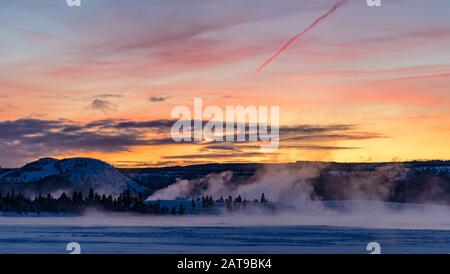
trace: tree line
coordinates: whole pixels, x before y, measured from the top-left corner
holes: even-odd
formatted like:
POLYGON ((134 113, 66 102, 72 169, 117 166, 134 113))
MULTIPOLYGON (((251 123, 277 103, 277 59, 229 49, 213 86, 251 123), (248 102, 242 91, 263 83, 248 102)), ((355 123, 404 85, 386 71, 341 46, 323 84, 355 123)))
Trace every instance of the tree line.
POLYGON ((212 196, 206 196, 196 199, 192 199, 191 204, 191 208, 198 211, 198 210, 202 209, 203 211, 207 210, 211 210, 217 204, 225 204, 228 211, 237 211, 243 209, 245 209, 250 206, 255 207, 263 207, 268 208, 272 206, 268 199, 266 198, 264 192, 260 199, 248 200, 240 195, 233 197, 231 195, 226 198, 222 196, 218 199, 214 200, 212 196))
POLYGON ((186 212, 185 206, 181 205, 174 207, 161 206, 159 202, 152 203, 146 202, 143 198, 138 195, 133 194, 130 190, 126 190, 117 197, 102 195, 90 189, 89 194, 85 197, 82 192, 73 192, 70 196, 64 191, 58 198, 51 194, 43 195, 39 194, 33 198, 26 197, 21 193, 17 193, 13 190, 4 194, 0 192, 0 212, 14 212, 19 214, 28 213, 58 213, 66 213, 81 214, 88 208, 96 208, 100 210, 115 212, 132 212, 145 214, 164 215, 184 215, 186 212))
POLYGON ((5 212, 21 214, 26 214, 33 213, 39 215, 42 213, 53 213, 57 214, 61 213, 78 215, 83 213, 86 209, 91 208, 111 212, 128 212, 144 214, 161 215, 184 215, 188 213, 198 214, 205 213, 212 213, 216 204, 225 204, 227 211, 236 211, 247 208, 249 206, 259 206, 270 207, 270 203, 263 193, 260 199, 256 199, 252 201, 246 199, 241 196, 224 198, 215 199, 211 196, 207 196, 199 198, 192 199, 189 209, 189 199, 186 204, 181 204, 174 206, 163 206, 160 201, 148 202, 139 195, 127 190, 116 197, 110 195, 100 194, 91 189, 87 196, 80 192, 75 191, 68 195, 65 191, 57 197, 51 194, 44 195, 40 194, 32 198, 26 196, 21 193, 16 193, 13 189, 5 194, 0 191, 0 212, 5 212))

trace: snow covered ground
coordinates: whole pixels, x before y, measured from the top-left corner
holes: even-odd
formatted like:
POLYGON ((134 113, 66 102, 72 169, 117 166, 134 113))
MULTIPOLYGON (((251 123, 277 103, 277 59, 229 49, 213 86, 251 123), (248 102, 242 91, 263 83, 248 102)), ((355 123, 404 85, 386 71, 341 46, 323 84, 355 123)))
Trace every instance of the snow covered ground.
POLYGON ((381 245, 383 253, 450 253, 450 207, 439 206, 392 204, 362 201, 346 202, 308 203, 302 207, 275 214, 265 214, 254 212, 250 214, 189 215, 185 216, 155 216, 112 214, 93 211, 83 216, 54 216, 34 217, 0 216, 0 253, 68 253, 65 246, 70 242, 79 242, 84 253, 247 253, 367 253, 366 247, 369 242, 377 242, 381 245))
POLYGON ((450 252, 450 231, 428 230, 395 230, 342 228, 317 226, 313 227, 297 226, 254 227, 104 227, 39 226, 0 226, 0 253, 43 253, 60 254, 69 253, 66 249, 68 242, 78 242, 81 246, 81 253, 139 254, 194 253, 210 254, 231 253, 248 254, 271 253, 322 253, 358 253, 365 254, 367 244, 374 241, 380 243, 382 253, 439 253, 446 254, 450 252))

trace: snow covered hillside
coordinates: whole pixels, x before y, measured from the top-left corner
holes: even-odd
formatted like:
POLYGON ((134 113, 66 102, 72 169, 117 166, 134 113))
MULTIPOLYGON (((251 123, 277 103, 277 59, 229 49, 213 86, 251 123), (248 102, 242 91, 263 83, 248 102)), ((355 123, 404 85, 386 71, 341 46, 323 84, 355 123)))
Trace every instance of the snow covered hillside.
POLYGON ((21 168, 0 175, 0 181, 4 184, 23 184, 42 183, 51 179, 56 180, 76 186, 81 187, 86 186, 114 193, 121 192, 129 188, 136 191, 141 191, 145 188, 136 183, 130 178, 126 176, 118 170, 110 165, 99 160, 86 158, 76 158, 60 160, 49 158, 44 158, 34 162, 30 163, 21 168))

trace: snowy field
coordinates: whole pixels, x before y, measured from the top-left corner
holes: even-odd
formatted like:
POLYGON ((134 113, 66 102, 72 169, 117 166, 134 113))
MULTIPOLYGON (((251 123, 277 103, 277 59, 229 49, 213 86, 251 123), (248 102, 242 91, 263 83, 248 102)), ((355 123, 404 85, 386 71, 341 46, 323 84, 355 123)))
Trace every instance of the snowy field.
POLYGON ((450 253, 450 211, 448 207, 442 206, 408 205, 358 201, 344 202, 310 203, 276 214, 263 214, 259 213, 170 216, 152 216, 124 214, 109 214, 96 211, 87 212, 84 216, 50 216, 42 215, 41 217, 4 215, 0 217, 0 253, 68 253, 66 247, 69 242, 78 242, 81 246, 81 253, 151 253, 244 253, 248 254, 265 253, 365 253, 368 242, 377 242, 381 245, 382 253, 450 253))
POLYGON ((147 254, 164 253, 244 253, 248 254, 269 253, 367 253, 366 248, 367 244, 374 241, 380 243, 383 253, 450 253, 450 231, 426 230, 397 230, 324 227, 302 227, 298 226, 280 227, 95 227, 47 226, 1 226, 0 231, 0 253, 41 253, 62 254, 67 253, 66 248, 67 243, 75 241, 81 244, 81 253, 97 253, 130 254, 143 253, 147 254))

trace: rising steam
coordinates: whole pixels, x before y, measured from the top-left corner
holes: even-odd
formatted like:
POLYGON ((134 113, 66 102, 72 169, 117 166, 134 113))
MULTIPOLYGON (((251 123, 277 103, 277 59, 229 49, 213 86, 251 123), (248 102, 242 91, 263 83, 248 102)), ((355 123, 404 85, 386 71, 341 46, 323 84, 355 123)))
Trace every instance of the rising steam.
POLYGON ((228 171, 217 174, 210 174, 202 178, 191 180, 180 180, 164 189, 158 191, 148 198, 148 200, 171 200, 179 198, 194 198, 204 196, 211 196, 215 198, 240 195, 249 200, 258 199, 262 193, 266 193, 273 202, 292 205, 298 203, 315 200, 316 199, 311 181, 320 174, 321 167, 317 166, 308 166, 297 168, 289 168, 282 166, 269 166, 259 171, 251 178, 243 182, 237 183, 233 181, 233 173, 228 171))
MULTIPOLYGON (((382 166, 351 181, 350 188, 341 189, 337 185, 335 191, 345 193, 349 200, 345 201, 324 201, 314 188, 314 182, 329 165, 325 164, 316 165, 270 165, 260 170, 252 177, 237 184, 233 178, 233 173, 229 171, 216 174, 210 174, 202 178, 191 180, 180 180, 164 189, 157 191, 147 199, 151 201, 160 200, 171 200, 179 198, 194 198, 204 196, 211 196, 215 198, 240 195, 249 200, 258 199, 264 192, 268 199, 280 208, 275 215, 263 211, 255 212, 224 213, 217 216, 198 216, 194 215, 183 220, 196 225, 220 223, 224 225, 315 225, 409 229, 450 229, 450 222, 447 217, 450 212, 450 207, 434 205, 386 203, 389 197, 390 190, 396 185, 385 178, 403 176, 404 168, 398 165, 388 166, 382 166)), ((342 180, 348 180, 343 176, 342 180)))

